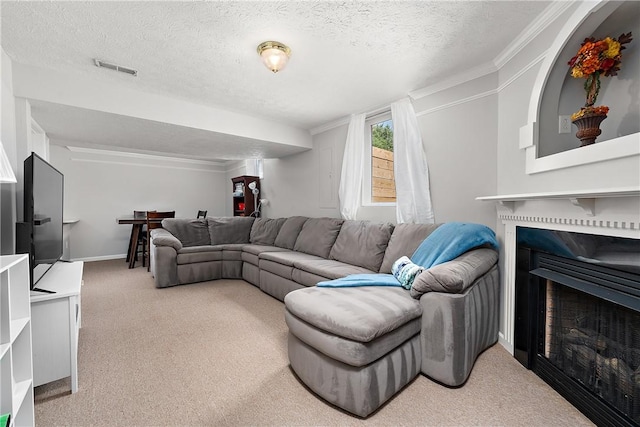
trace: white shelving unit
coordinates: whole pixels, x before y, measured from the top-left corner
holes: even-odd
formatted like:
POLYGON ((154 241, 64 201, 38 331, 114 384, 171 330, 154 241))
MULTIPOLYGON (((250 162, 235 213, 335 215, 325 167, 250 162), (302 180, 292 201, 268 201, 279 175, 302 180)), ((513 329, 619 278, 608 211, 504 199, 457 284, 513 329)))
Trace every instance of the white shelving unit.
POLYGON ((33 364, 32 359, 32 342, 29 277, 29 265, 27 255, 0 256, 0 414, 11 414, 10 426, 34 426, 33 364))

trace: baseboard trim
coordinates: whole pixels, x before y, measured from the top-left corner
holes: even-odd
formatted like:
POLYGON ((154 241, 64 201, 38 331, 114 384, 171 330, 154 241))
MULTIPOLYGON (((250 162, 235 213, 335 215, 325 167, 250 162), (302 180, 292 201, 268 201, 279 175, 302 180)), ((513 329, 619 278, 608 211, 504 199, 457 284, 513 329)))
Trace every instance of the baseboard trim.
POLYGON ((114 254, 116 255, 111 255, 92 257, 73 258, 68 261, 72 261, 70 262, 79 261, 89 262, 98 261, 102 261, 120 259, 126 259, 126 254, 114 254))

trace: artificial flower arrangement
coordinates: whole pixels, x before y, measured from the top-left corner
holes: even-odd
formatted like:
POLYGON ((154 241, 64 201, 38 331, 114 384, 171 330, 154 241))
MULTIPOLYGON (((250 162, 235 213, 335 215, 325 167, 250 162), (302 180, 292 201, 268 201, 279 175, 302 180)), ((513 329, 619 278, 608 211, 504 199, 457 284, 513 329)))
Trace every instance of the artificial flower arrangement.
POLYGON ((585 39, 576 55, 567 63, 571 68, 571 75, 575 78, 585 78, 584 88, 587 94, 585 106, 571 116, 572 122, 584 116, 602 115, 606 116, 609 110, 607 106, 593 106, 597 98, 600 87, 600 76, 615 76, 620 69, 621 63, 621 51, 625 49, 623 45, 632 41, 632 37, 631 32, 625 34, 621 34, 617 39, 609 37, 599 40, 592 37, 585 39))

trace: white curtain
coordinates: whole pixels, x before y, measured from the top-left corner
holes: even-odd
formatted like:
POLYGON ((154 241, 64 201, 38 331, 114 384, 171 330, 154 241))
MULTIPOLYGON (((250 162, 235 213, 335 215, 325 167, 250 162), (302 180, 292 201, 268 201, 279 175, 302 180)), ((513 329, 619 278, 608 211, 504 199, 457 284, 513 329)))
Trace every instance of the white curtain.
POLYGON ((344 219, 356 219, 356 214, 361 202, 361 196, 365 142, 364 137, 365 114, 355 114, 351 116, 343 158, 341 176, 339 188, 340 213, 344 219))
POLYGON ((394 130, 394 176, 396 188, 396 211, 397 223, 434 223, 434 217, 431 202, 428 167, 415 112, 409 99, 406 98, 391 104, 391 111, 394 130))

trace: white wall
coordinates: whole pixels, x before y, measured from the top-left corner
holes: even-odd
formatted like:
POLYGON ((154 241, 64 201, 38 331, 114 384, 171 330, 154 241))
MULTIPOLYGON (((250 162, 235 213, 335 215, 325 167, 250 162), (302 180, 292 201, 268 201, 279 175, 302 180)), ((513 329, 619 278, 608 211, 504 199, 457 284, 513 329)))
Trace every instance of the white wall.
MULTIPOLYGON (((1 116, 0 137, 5 151, 11 163, 14 173, 18 175, 16 155, 16 126, 15 103, 12 86, 12 64, 10 59, 0 47, 0 78, 1 82, 0 93, 1 116)), ((16 184, 0 184, 0 253, 2 255, 15 253, 15 227, 16 217, 15 198, 16 184)))
MULTIPOLYGON (((421 132, 429 169, 433 208, 436 222, 459 221, 478 222, 494 228, 496 219, 494 206, 476 201, 475 197, 496 193, 497 99, 495 92, 497 75, 493 74, 460 86, 454 87, 420 99, 413 102, 421 132)), ((344 124, 315 135, 313 139, 313 150, 284 158, 265 161, 265 176, 263 187, 269 194, 270 206, 265 212, 271 217, 278 217, 295 215, 340 217, 337 196, 348 125, 344 124)), ((395 207, 375 206, 362 206, 357 213, 358 219, 396 223, 395 207)))
POLYGON ((116 217, 132 215, 134 210, 176 210, 176 217, 195 217, 198 210, 208 210, 208 216, 224 216, 228 190, 224 165, 175 159, 165 160, 148 156, 134 155, 128 156, 113 152, 85 151, 71 151, 64 147, 54 145, 50 147, 52 164, 65 175, 64 219, 79 219, 78 223, 72 226, 70 232, 70 259, 94 260, 125 257, 132 226, 117 224, 116 217))

